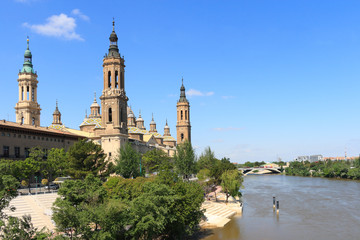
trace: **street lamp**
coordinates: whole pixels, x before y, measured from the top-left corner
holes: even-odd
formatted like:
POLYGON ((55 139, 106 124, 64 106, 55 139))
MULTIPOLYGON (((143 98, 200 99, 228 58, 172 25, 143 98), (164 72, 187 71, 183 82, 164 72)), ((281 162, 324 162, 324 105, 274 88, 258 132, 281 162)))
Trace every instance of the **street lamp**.
POLYGON ((141 163, 142 165, 142 160, 140 156, 140 176, 142 176, 142 168, 141 163))
POLYGON ((37 176, 35 176, 36 184, 36 195, 37 193, 37 176))

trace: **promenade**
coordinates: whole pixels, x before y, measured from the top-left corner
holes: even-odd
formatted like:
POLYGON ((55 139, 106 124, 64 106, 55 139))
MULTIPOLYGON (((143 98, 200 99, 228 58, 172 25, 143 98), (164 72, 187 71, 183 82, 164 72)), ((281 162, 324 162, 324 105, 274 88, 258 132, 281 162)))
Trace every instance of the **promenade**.
MULTIPOLYGON (((226 197, 224 193, 217 192, 216 197, 217 201, 215 201, 215 196, 211 197, 210 200, 204 201, 201 208, 205 210, 204 214, 205 218, 200 222, 200 228, 220 228, 225 226, 230 221, 233 216, 242 214, 242 205, 239 201, 232 197, 229 197, 228 202, 229 203, 225 203, 226 197)), ((221 190, 216 190, 219 191, 221 190)))
POLYGON ((30 215, 33 223, 34 227, 41 229, 44 227, 50 230, 54 230, 55 227, 51 219, 52 213, 51 207, 53 203, 58 196, 58 193, 44 193, 46 194, 28 195, 20 195, 14 199, 10 202, 10 206, 13 206, 17 209, 13 212, 8 209, 8 208, 4 210, 4 213, 8 215, 20 218, 24 215, 30 215))

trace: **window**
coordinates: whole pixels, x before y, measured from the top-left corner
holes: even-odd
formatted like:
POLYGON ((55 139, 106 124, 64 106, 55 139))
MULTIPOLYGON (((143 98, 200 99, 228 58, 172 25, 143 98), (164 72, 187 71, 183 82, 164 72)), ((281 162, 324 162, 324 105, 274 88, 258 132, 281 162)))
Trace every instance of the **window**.
POLYGON ((24 100, 24 87, 22 86, 21 100, 24 100))
POLYGON ((3 146, 3 157, 9 157, 9 146, 3 146))
POLYGON ((111 88, 111 73, 112 72, 108 71, 108 88, 111 88))
POLYGON ((21 117, 21 124, 24 124, 24 117, 21 117))
POLYGON ((181 133, 181 140, 182 142, 184 138, 184 134, 182 133, 181 133))
POLYGON ((36 138, 34 135, 33 137, 34 141, 36 138))
POLYGON ((15 147, 15 157, 18 158, 20 157, 20 147, 15 147))
POLYGON ((118 71, 115 71, 115 88, 118 88, 118 71))
POLYGON ((18 134, 18 138, 21 138, 21 134, 18 134))
POLYGON ((109 108, 108 113, 108 120, 111 124, 112 120, 112 110, 113 109, 109 108))
POLYGON ((187 110, 185 110, 185 120, 187 120, 187 110))
POLYGON ((7 133, 7 136, 10 137, 12 135, 9 133, 7 133))
POLYGON ((181 120, 183 120, 183 111, 181 109, 181 120))
POLYGON ((32 125, 35 125, 35 118, 33 116, 32 121, 32 125))
POLYGON ((109 152, 109 157, 111 157, 111 152, 109 152))
POLYGON ((29 157, 30 152, 29 148, 25 148, 25 157, 29 157))
POLYGON ((27 94, 26 92, 27 96, 26 94, 26 100, 30 100, 29 97, 29 86, 27 86, 27 94))
POLYGON ((120 73, 120 88, 123 89, 124 89, 124 76, 122 70, 120 73))
POLYGON ((29 134, 28 139, 31 139, 31 136, 29 134))
POLYGON ((5 133, 3 132, 2 131, 1 136, 5 136, 5 133))
POLYGON ((32 101, 35 101, 34 88, 32 88, 32 101))

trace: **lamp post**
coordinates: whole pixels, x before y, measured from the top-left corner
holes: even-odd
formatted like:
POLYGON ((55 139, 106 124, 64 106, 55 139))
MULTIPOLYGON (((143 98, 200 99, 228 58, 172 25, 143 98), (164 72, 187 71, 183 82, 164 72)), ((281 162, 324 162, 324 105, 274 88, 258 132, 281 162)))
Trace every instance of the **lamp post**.
POLYGON ((36 184, 36 195, 37 193, 37 176, 35 176, 36 184))
POLYGON ((142 160, 140 156, 140 176, 142 176, 142 160))

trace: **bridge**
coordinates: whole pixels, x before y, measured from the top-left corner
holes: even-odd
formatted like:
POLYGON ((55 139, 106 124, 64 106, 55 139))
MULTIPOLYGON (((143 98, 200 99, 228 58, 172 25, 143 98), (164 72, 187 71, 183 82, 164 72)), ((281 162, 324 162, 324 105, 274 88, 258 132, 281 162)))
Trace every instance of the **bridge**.
POLYGON ((277 174, 281 173, 280 168, 275 168, 253 167, 250 167, 246 168, 238 168, 238 170, 242 172, 244 176, 248 175, 249 174, 277 174))

